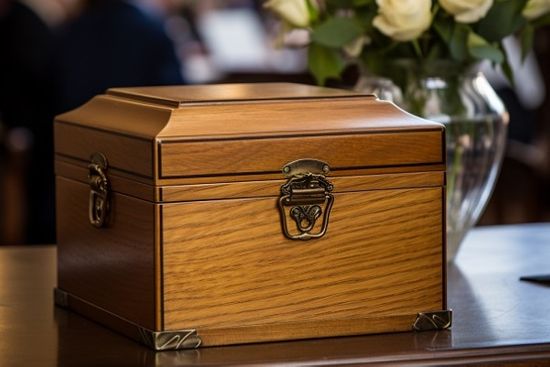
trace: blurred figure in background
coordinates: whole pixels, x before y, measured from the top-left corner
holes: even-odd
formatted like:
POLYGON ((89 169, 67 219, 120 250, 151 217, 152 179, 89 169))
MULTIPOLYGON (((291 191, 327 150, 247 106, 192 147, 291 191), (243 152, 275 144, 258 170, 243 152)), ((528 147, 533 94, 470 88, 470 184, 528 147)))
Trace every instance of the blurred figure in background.
POLYGON ((182 84, 181 68, 172 43, 164 31, 164 20, 171 0, 86 0, 0 0, 0 238, 0 244, 39 243, 55 243, 55 212, 53 161, 53 119, 55 115, 77 107, 111 87, 124 86, 182 84))
POLYGON ((111 87, 177 84, 182 84, 181 66, 175 53, 173 44, 164 31, 162 20, 162 9, 155 6, 155 1, 89 0, 85 4, 81 14, 59 30, 57 57, 57 81, 59 90, 57 112, 61 112, 77 107, 96 95, 111 87))
POLYGON ((0 219, 3 242, 11 244, 22 243, 53 242, 55 237, 55 220, 53 216, 53 164, 52 157, 53 141, 51 123, 54 114, 53 87, 53 34, 43 19, 29 6, 23 2, 0 0, 0 82, 0 145, 2 149, 0 156, 1 165, 0 180, 2 201, 0 219))

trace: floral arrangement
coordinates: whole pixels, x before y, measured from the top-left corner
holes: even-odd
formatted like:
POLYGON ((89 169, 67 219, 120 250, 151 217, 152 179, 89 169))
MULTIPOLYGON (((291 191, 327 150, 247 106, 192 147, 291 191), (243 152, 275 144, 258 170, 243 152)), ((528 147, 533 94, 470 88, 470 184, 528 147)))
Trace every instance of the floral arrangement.
POLYGON ((527 54, 532 45, 535 27, 550 24, 550 0, 269 0, 263 5, 278 15, 283 21, 286 31, 297 28, 307 30, 309 34, 308 63, 309 68, 319 84, 324 84, 328 78, 337 78, 349 63, 358 63, 375 72, 383 68, 386 60, 398 58, 416 59, 425 62, 432 60, 451 60, 459 65, 467 66, 479 60, 489 60, 500 66, 511 81, 511 71, 501 40, 510 35, 517 34, 521 41, 523 56, 527 54))

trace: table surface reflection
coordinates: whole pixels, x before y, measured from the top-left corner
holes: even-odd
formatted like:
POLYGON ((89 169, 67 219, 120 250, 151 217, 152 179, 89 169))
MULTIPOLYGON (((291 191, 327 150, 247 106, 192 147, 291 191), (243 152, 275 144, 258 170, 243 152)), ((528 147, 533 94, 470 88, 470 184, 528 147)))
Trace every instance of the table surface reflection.
POLYGON ((158 366, 239 364, 337 365, 352 364, 398 364, 402 365, 489 364, 507 361, 507 365, 531 363, 538 365, 550 363, 550 286, 519 281, 521 275, 550 273, 550 224, 522 225, 486 227, 472 231, 461 248, 455 264, 450 265, 448 271, 449 304, 454 312, 454 324, 452 330, 439 332, 401 333, 210 348, 187 351, 155 352, 73 313, 54 307, 52 289, 56 283, 55 246, 15 247, 0 247, 0 366, 158 366))

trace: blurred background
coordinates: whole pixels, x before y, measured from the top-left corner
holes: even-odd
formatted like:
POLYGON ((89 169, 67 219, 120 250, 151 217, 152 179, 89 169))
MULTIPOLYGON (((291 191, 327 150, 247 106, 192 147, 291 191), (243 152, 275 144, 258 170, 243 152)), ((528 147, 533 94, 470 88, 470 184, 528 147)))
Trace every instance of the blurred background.
MULTIPOLYGON (((55 115, 76 107, 110 87, 122 86, 282 81, 314 84, 314 80, 307 72, 306 50, 302 47, 276 47, 282 42, 279 22, 262 8, 262 1, 244 0, 0 0, 0 245, 55 243, 55 232, 52 122, 55 115)), ((516 65, 516 86, 512 89, 498 73, 486 68, 486 74, 510 111, 511 119, 506 156, 497 186, 480 225, 550 221, 550 106, 548 92, 550 88, 550 27, 537 30, 534 50, 528 62, 522 66, 516 65)), ((342 79, 328 84, 333 87, 352 88, 359 74, 351 66, 342 79)), ((305 43, 298 31, 284 43, 299 45, 305 43)))

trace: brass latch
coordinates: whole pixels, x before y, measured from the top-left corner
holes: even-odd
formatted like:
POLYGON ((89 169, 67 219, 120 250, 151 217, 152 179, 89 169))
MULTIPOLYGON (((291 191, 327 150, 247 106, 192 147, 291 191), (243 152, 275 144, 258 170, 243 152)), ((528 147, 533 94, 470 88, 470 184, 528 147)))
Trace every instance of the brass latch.
POLYGON ((106 220, 110 209, 109 195, 110 185, 106 173, 108 165, 106 157, 101 153, 94 153, 91 157, 91 162, 88 166, 89 171, 88 180, 90 186, 89 205, 89 220, 92 225, 98 228, 102 227, 106 224, 106 220))
POLYGON ((334 187, 324 176, 330 172, 329 164, 321 161, 312 159, 301 159, 284 165, 283 172, 288 180, 281 188, 281 193, 279 204, 283 232, 286 237, 293 240, 307 240, 324 236, 327 231, 330 212, 335 198, 331 193, 334 187), (296 231, 289 230, 289 218, 295 222, 296 231), (318 223, 318 218, 322 218, 322 222, 318 223))

